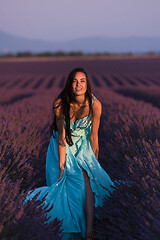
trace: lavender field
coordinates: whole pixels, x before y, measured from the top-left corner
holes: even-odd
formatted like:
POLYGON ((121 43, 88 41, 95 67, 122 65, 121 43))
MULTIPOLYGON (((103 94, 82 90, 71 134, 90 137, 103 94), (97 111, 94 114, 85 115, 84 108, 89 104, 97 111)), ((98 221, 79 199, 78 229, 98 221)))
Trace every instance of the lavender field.
POLYGON ((49 130, 52 119, 52 102, 64 86, 67 75, 74 67, 84 67, 88 73, 94 95, 102 102, 103 110, 99 134, 100 153, 99 158, 100 163, 117 185, 117 189, 112 194, 110 199, 105 199, 103 207, 98 209, 98 218, 95 223, 95 232, 99 240, 160 240, 160 234, 160 57, 129 57, 128 58, 102 59, 91 59, 31 60, 15 60, 0 60, 0 153, 0 239, 6 240, 29 239, 38 240, 61 239, 60 232, 61 223, 57 218, 51 224, 45 224, 47 209, 35 208, 42 203, 33 201, 23 205, 23 201, 28 191, 37 187, 46 185, 45 178, 45 161, 48 144, 50 139, 49 130))

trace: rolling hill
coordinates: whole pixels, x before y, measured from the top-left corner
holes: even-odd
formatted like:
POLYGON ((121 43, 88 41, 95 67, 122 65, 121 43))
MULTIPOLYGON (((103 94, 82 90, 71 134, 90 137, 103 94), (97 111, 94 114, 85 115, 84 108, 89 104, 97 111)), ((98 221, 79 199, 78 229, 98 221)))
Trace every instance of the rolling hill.
POLYGON ((140 37, 126 37, 128 38, 123 37, 119 38, 99 37, 91 37, 71 40, 69 41, 54 42, 44 41, 38 39, 36 40, 24 38, 9 34, 0 30, 0 54, 11 53, 23 52, 28 51, 35 53, 40 52, 44 52, 48 51, 52 52, 63 51, 67 52, 76 51, 81 51, 85 53, 97 53, 97 52, 101 53, 105 52, 116 53, 129 53, 127 52, 137 53, 156 52, 160 52, 160 38, 140 37))

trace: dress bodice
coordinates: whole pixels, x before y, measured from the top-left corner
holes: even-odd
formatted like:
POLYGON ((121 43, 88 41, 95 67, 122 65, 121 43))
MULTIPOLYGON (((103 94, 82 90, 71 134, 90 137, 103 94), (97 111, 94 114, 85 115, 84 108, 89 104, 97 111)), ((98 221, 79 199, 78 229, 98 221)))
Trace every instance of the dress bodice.
POLYGON ((92 120, 89 115, 83 118, 79 119, 77 119, 74 124, 71 120, 70 122, 70 126, 71 134, 72 138, 77 137, 85 136, 89 134, 90 134, 91 124, 92 126, 92 120))
MULTIPOLYGON (((87 136, 89 134, 90 134, 91 127, 92 123, 92 117, 89 115, 88 115, 84 117, 76 120, 74 124, 70 119, 70 125, 71 135, 72 137, 76 137, 87 136)), ((92 94, 93 97, 92 104, 93 105, 95 98, 96 97, 92 94)), ((64 124, 65 126, 65 121, 64 124)))

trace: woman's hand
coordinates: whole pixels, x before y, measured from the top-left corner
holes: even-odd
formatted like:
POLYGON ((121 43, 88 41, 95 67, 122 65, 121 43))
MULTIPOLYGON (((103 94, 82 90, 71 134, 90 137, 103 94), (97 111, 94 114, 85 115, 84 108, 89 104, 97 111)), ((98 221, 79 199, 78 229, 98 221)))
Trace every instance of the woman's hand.
POLYGON ((60 168, 60 172, 59 176, 58 181, 60 181, 62 177, 64 172, 64 168, 60 168))

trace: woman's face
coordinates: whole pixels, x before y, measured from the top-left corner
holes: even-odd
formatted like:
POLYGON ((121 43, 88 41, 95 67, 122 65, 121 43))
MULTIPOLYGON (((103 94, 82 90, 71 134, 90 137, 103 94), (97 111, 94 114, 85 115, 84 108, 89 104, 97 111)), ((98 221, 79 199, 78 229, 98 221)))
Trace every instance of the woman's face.
POLYGON ((81 95, 85 94, 87 89, 87 82, 86 75, 82 72, 78 72, 74 75, 76 76, 74 77, 72 85, 73 93, 78 96, 81 95))

